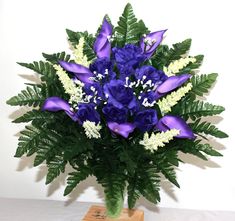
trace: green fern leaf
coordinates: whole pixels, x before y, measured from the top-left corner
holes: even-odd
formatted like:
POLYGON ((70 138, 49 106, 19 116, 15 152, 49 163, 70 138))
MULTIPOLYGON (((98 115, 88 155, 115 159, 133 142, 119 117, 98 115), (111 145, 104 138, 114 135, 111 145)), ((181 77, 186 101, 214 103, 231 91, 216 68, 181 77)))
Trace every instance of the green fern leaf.
POLYGON ((180 150, 184 153, 189 153, 194 155, 204 160, 207 160, 206 156, 203 154, 206 154, 212 156, 222 156, 222 154, 217 151, 210 146, 210 144, 205 144, 201 143, 201 140, 194 140, 196 141, 189 140, 185 140, 183 141, 178 141, 178 145, 179 149, 180 150))
POLYGON ((158 202, 160 202, 160 197, 159 193, 160 187, 160 178, 157 174, 157 170, 156 168, 152 166, 147 166, 149 167, 144 168, 141 173, 141 184, 142 188, 139 189, 140 192, 146 199, 155 204, 158 202))
POLYGON ((209 90, 212 86, 216 80, 218 75, 217 73, 211 73, 213 74, 204 75, 206 74, 199 75, 195 75, 191 78, 191 82, 193 86, 192 91, 191 89, 190 93, 193 93, 199 96, 203 96, 206 92, 207 94, 209 90))
POLYGON ((141 36, 144 34, 148 33, 148 30, 144 24, 142 20, 141 19, 138 23, 134 13, 131 4, 128 3, 125 8, 123 13, 121 17, 119 18, 118 25, 115 29, 115 34, 118 46, 123 46, 128 43, 135 43, 139 41, 141 36))
MULTIPOLYGON (((177 60, 183 57, 187 54, 190 49, 191 43, 191 39, 187 39, 183 41, 175 44, 173 44, 172 48, 170 48, 166 45, 159 45, 155 53, 151 59, 152 65, 158 69, 163 69, 164 66, 168 66, 172 61, 177 60)), ((200 58, 198 56, 198 62, 200 62, 200 58)))
POLYGON ((211 116, 219 114, 225 110, 225 108, 221 106, 217 105, 214 105, 206 102, 200 101, 196 101, 188 103, 186 102, 182 102, 178 103, 172 111, 172 113, 180 116, 187 120, 189 118, 191 118, 193 120, 203 116, 211 116))
POLYGON ((222 131, 220 131, 217 127, 210 123, 205 121, 206 122, 201 122, 200 123, 201 119, 198 119, 194 122, 189 124, 192 129, 195 132, 193 133, 199 134, 203 133, 204 134, 211 135, 218 138, 227 138, 228 136, 227 134, 222 131))
POLYGON ((70 55, 66 55, 66 53, 64 52, 60 52, 62 53, 58 53, 50 54, 42 53, 44 58, 49 62, 50 62, 54 64, 58 64, 58 61, 62 60, 68 62, 70 61, 70 55))
POLYGON ((9 105, 16 106, 26 106, 24 105, 32 106, 36 107, 42 105, 42 104, 45 100, 48 97, 43 96, 41 92, 41 88, 35 85, 31 87, 26 87, 26 90, 22 90, 18 95, 11 98, 7 101, 8 106, 9 105))
POLYGON ((167 54, 168 61, 167 65, 168 65, 173 61, 179 59, 183 56, 185 56, 185 54, 187 54, 190 49, 192 40, 191 39, 187 39, 179 43, 173 44, 172 49, 171 47, 167 54))
POLYGON ((36 156, 34 160, 34 166, 37 166, 44 162, 46 159, 47 164, 51 162, 50 161, 54 159, 55 156, 63 150, 63 147, 64 137, 60 135, 57 131, 51 129, 46 126, 40 128, 41 133, 45 136, 42 137, 41 135, 40 140, 37 148, 36 155, 36 156))
POLYGON ((35 61, 32 63, 25 63, 17 62, 18 64, 22 66, 30 69, 41 75, 42 75, 41 78, 42 81, 46 81, 47 83, 49 82, 53 82, 55 77, 55 69, 54 69, 52 64, 48 62, 41 61, 37 62, 35 61))
POLYGON ((67 185, 64 192, 64 196, 65 196, 72 192, 72 191, 79 183, 87 178, 91 173, 90 168, 84 166, 79 168, 79 171, 69 173, 69 176, 67 180, 67 185))
POLYGON ((208 155, 213 156, 223 156, 223 155, 214 149, 208 144, 199 144, 198 146, 197 144, 197 149, 203 152, 208 155))
POLYGON ((26 129, 20 132, 18 147, 15 154, 15 157, 21 157, 25 154, 28 153, 27 156, 29 156, 36 152, 37 147, 41 136, 40 130, 32 126, 25 126, 26 129))
POLYGON ((26 113, 22 116, 18 118, 13 121, 15 123, 22 123, 22 122, 24 123, 32 121, 38 121, 42 122, 43 120, 43 122, 54 119, 54 114, 49 112, 45 112, 40 110, 34 110, 30 111, 26 113))
POLYGON ((172 183, 179 188, 180 188, 180 186, 177 181, 176 178, 176 174, 175 169, 172 165, 167 162, 163 163, 165 164, 158 164, 158 168, 165 177, 167 179, 172 183))
POLYGON ((128 197, 128 207, 129 209, 133 209, 135 206, 137 200, 139 199, 141 194, 138 189, 140 188, 140 186, 137 174, 137 172, 134 177, 130 177, 128 181, 127 191, 128 197))
POLYGON ((60 175, 60 173, 64 173, 65 169, 65 166, 67 162, 66 160, 65 162, 62 156, 57 156, 47 165, 48 167, 48 172, 46 178, 46 184, 47 184, 51 183, 54 179, 60 175))

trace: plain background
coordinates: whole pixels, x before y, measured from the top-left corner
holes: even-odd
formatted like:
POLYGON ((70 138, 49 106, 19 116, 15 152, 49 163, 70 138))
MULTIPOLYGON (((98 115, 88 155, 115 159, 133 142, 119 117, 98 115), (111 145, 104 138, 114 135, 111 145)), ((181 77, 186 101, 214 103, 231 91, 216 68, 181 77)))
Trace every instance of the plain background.
MULTIPOLYGON (((24 83, 37 78, 31 71, 17 65, 15 61, 28 62, 42 59, 41 52, 51 53, 65 51, 70 52, 66 38, 65 27, 77 31, 89 30, 93 34, 101 22, 104 15, 108 13, 115 25, 127 2, 123 0, 114 1, 106 0, 93 1, 89 0, 14 0, 0 0, 0 116, 0 197, 65 200, 68 204, 74 200, 102 202, 102 188, 96 184, 95 179, 91 178, 80 184, 79 188, 68 197, 63 197, 63 191, 65 183, 65 175, 60 176, 53 184, 48 186, 44 186, 46 168, 42 166, 38 168, 32 168, 33 158, 27 158, 17 159, 13 157, 17 146, 17 134, 24 126, 10 123, 12 119, 24 112, 24 108, 16 108, 5 105, 5 100, 14 95, 24 88, 24 83)), ((216 72, 220 73, 217 83, 213 91, 208 97, 208 101, 225 106, 226 110, 221 117, 212 119, 218 123, 219 128, 230 134, 230 138, 218 141, 211 140, 215 147, 225 156, 221 158, 212 158, 207 163, 192 156, 182 155, 182 159, 188 164, 181 164, 177 173, 181 189, 173 188, 169 183, 163 182, 161 193, 162 200, 159 205, 165 207, 173 207, 197 209, 226 210, 235 210, 235 163, 234 114, 235 108, 234 102, 235 80, 234 55, 235 49, 234 44, 235 38, 234 26, 235 17, 233 0, 209 1, 201 0, 193 1, 185 0, 171 1, 167 0, 161 1, 152 1, 148 0, 140 1, 129 1, 132 5, 137 17, 143 19, 148 27, 153 31, 168 28, 164 43, 171 44, 191 37, 193 41, 190 55, 205 54, 205 59, 200 73, 209 73, 216 72)), ((140 203, 149 206, 147 202, 141 199, 140 203)))

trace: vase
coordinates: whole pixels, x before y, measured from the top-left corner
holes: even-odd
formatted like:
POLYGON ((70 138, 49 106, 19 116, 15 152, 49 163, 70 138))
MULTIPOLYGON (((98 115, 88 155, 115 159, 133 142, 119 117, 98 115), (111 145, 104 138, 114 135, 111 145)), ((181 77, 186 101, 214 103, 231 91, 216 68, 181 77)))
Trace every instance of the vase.
POLYGON ((132 209, 134 210, 126 209, 122 209, 120 216, 117 218, 111 218, 107 217, 106 212, 106 208, 101 206, 91 206, 89 210, 85 216, 82 221, 144 221, 144 213, 142 210, 132 209))

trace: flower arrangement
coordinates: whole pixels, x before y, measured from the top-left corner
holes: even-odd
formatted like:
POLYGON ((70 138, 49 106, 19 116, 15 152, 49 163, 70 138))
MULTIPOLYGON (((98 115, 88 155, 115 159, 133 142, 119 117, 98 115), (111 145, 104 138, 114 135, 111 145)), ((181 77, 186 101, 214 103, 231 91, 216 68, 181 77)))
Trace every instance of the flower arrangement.
POLYGON ((71 165, 74 171, 68 174, 67 186, 63 195, 68 194, 83 180, 92 175, 97 178, 97 182, 103 186, 108 216, 117 217, 122 209, 125 192, 127 192, 129 208, 133 208, 137 200, 141 195, 154 204, 159 201, 160 174, 164 175, 170 182, 179 187, 176 178, 175 167, 178 167, 180 160, 177 152, 189 153, 206 160, 206 155, 221 156, 208 142, 207 135, 222 138, 228 135, 202 117, 216 115, 224 111, 224 107, 208 103, 201 99, 208 91, 217 79, 217 73, 196 75, 196 73, 203 60, 203 55, 191 56, 187 55, 191 44, 191 38, 176 44, 171 47, 161 44, 166 30, 150 32, 142 20, 137 20, 130 4, 127 4, 117 26, 113 26, 108 16, 105 16, 95 36, 86 32, 75 32, 67 29, 68 39, 72 46, 73 56, 66 55, 65 52, 52 54, 42 54, 46 61, 19 64, 36 72, 41 76, 41 84, 28 84, 27 88, 7 101, 8 105, 31 106, 35 108, 14 120, 15 124, 31 122, 21 133, 15 157, 35 155, 34 167, 45 162, 48 167, 46 184, 51 183, 60 173, 64 173, 67 164, 71 165))

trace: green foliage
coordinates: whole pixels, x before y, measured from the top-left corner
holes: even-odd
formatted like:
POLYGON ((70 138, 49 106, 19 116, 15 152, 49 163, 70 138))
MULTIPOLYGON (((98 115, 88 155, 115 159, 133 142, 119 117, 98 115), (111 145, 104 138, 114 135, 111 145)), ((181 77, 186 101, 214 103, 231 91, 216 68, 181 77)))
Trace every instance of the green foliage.
POLYGON ((206 75, 205 74, 197 75, 198 76, 194 75, 191 79, 191 82, 193 86, 192 91, 191 89, 190 93, 193 93, 199 96, 203 96, 206 92, 207 94, 209 90, 215 82, 217 78, 218 74, 214 73, 206 75))
POLYGON ((56 157, 57 154, 61 152, 63 142, 63 138, 57 131, 50 129, 47 127, 42 127, 40 131, 40 135, 42 135, 42 133, 45 133, 44 137, 40 137, 36 153, 36 156, 34 160, 34 166, 37 166, 44 162, 45 159, 47 162, 47 164, 56 157))
POLYGON ((135 208, 134 207, 135 205, 137 200, 139 199, 141 194, 139 190, 141 188, 141 184, 139 179, 138 178, 137 172, 134 176, 129 178, 128 181, 127 191, 128 199, 128 205, 129 209, 135 208))
POLYGON ((32 70, 41 75, 41 79, 42 81, 46 81, 48 84, 53 83, 55 76, 55 70, 52 65, 48 62, 41 61, 37 62, 35 61, 32 63, 22 63, 18 62, 18 64, 22 66, 32 70))
POLYGON ((211 135, 218 138, 227 138, 228 136, 227 134, 222 131, 220 131, 217 127, 210 123, 205 121, 203 122, 201 122, 201 119, 198 119, 194 122, 189 124, 193 131, 197 134, 204 134, 211 135))
POLYGON ((164 146, 163 148, 159 148, 158 152, 155 153, 153 161, 154 161, 154 163, 157 167, 157 171, 163 174, 165 177, 167 179, 172 183, 179 188, 180 187, 176 179, 175 167, 178 167, 179 165, 179 161, 178 157, 177 152, 173 147, 169 146, 164 146))
POLYGON ((46 184, 47 184, 51 183, 54 179, 60 175, 60 173, 64 173, 65 171, 65 167, 67 163, 68 162, 64 160, 62 156, 56 156, 53 158, 54 159, 50 161, 47 166, 48 166, 48 172, 46 178, 46 184))
POLYGON ((93 50, 93 46, 95 39, 92 35, 85 31, 86 32, 75 32, 68 29, 66 29, 66 30, 68 37, 69 42, 71 43, 74 48, 78 45, 80 37, 84 37, 85 41, 83 52, 87 57, 89 62, 90 61, 93 60, 96 56, 93 50))
POLYGON ((72 191, 79 183, 87 178, 91 173, 90 168, 89 168, 85 166, 82 167, 77 170, 79 171, 69 173, 69 176, 67 180, 67 185, 64 192, 64 196, 65 196, 72 192, 72 191))
POLYGON ((155 204, 160 201, 159 188, 160 190, 160 178, 158 174, 157 173, 157 169, 155 166, 149 165, 143 165, 143 167, 141 171, 141 181, 140 179, 141 185, 144 187, 141 189, 139 189, 140 192, 146 199, 155 204))
POLYGON ((93 150, 93 145, 94 145, 92 140, 88 139, 87 138, 84 133, 77 133, 75 130, 74 134, 75 132, 74 136, 70 136, 67 140, 66 151, 65 149, 64 155, 64 159, 69 160, 70 160, 79 155, 83 153, 83 154, 85 153, 89 154, 88 153, 93 150))
MULTIPOLYGON (((177 60, 185 56, 188 52, 190 48, 191 44, 191 39, 187 39, 183 41, 175 44, 173 44, 172 48, 170 48, 166 45, 160 45, 157 49, 154 56, 152 57, 151 62, 152 60, 152 65, 159 69, 161 69, 165 66, 168 66, 172 61, 177 60)), ((194 69, 199 67, 203 58, 204 57, 198 56, 197 59, 197 61, 193 67, 192 65, 193 69, 194 69)))
POLYGON ((38 144, 40 140, 41 136, 40 130, 32 126, 25 126, 26 129, 20 132, 19 142, 18 143, 18 147, 15 154, 15 157, 21 157, 25 154, 27 153, 27 156, 29 156, 36 152, 38 144))
POLYGON ((54 118, 54 114, 52 113, 39 110, 31 110, 33 111, 29 111, 23 115, 19 117, 12 122, 17 123, 24 123, 32 121, 44 122, 49 120, 53 120, 54 118))
POLYGON ((180 59, 181 57, 187 54, 191 46, 192 39, 191 41, 191 39, 187 39, 179 43, 173 44, 172 48, 169 49, 167 56, 167 61, 166 65, 169 65, 172 61, 180 59))
POLYGON ((193 141, 189 140, 185 140, 183 141, 178 141, 179 150, 185 153, 189 153, 194 155, 204 160, 207 160, 206 156, 204 154, 212 156, 221 156, 223 155, 211 147, 211 145, 207 143, 206 144, 202 143, 201 144, 201 140, 197 140, 193 141))
POLYGON ((225 110, 224 107, 218 105, 214 105, 209 103, 197 100, 197 101, 184 102, 184 101, 178 103, 173 110, 172 113, 183 117, 185 119, 191 118, 193 120, 203 116, 211 116, 219 114, 225 110))
POLYGON ((145 25, 143 21, 141 19, 138 23, 134 13, 131 4, 128 3, 125 8, 121 17, 119 18, 118 25, 115 29, 115 35, 118 46, 123 46, 124 44, 131 43, 137 43, 140 39, 142 35, 148 33, 148 30, 145 25))
POLYGON ((58 60, 59 62, 60 60, 69 62, 70 60, 70 55, 66 55, 65 51, 60 53, 49 54, 43 53, 43 56, 47 61, 52 63, 53 64, 58 64, 58 60))
POLYGON ((36 107, 42 105, 42 104, 47 97, 42 95, 41 90, 41 88, 35 85, 31 87, 27 86, 26 89, 27 90, 23 90, 16 96, 14 96, 7 101, 7 104, 14 106, 24 106, 26 105, 36 107))
POLYGON ((129 177, 128 182, 127 192, 128 194, 128 206, 130 209, 134 207, 135 204, 137 199, 139 199, 140 195, 141 195, 151 202, 155 204, 160 201, 159 189, 160 187, 160 178, 157 172, 158 171, 156 167, 152 165, 142 164, 138 169, 133 177, 129 177))

